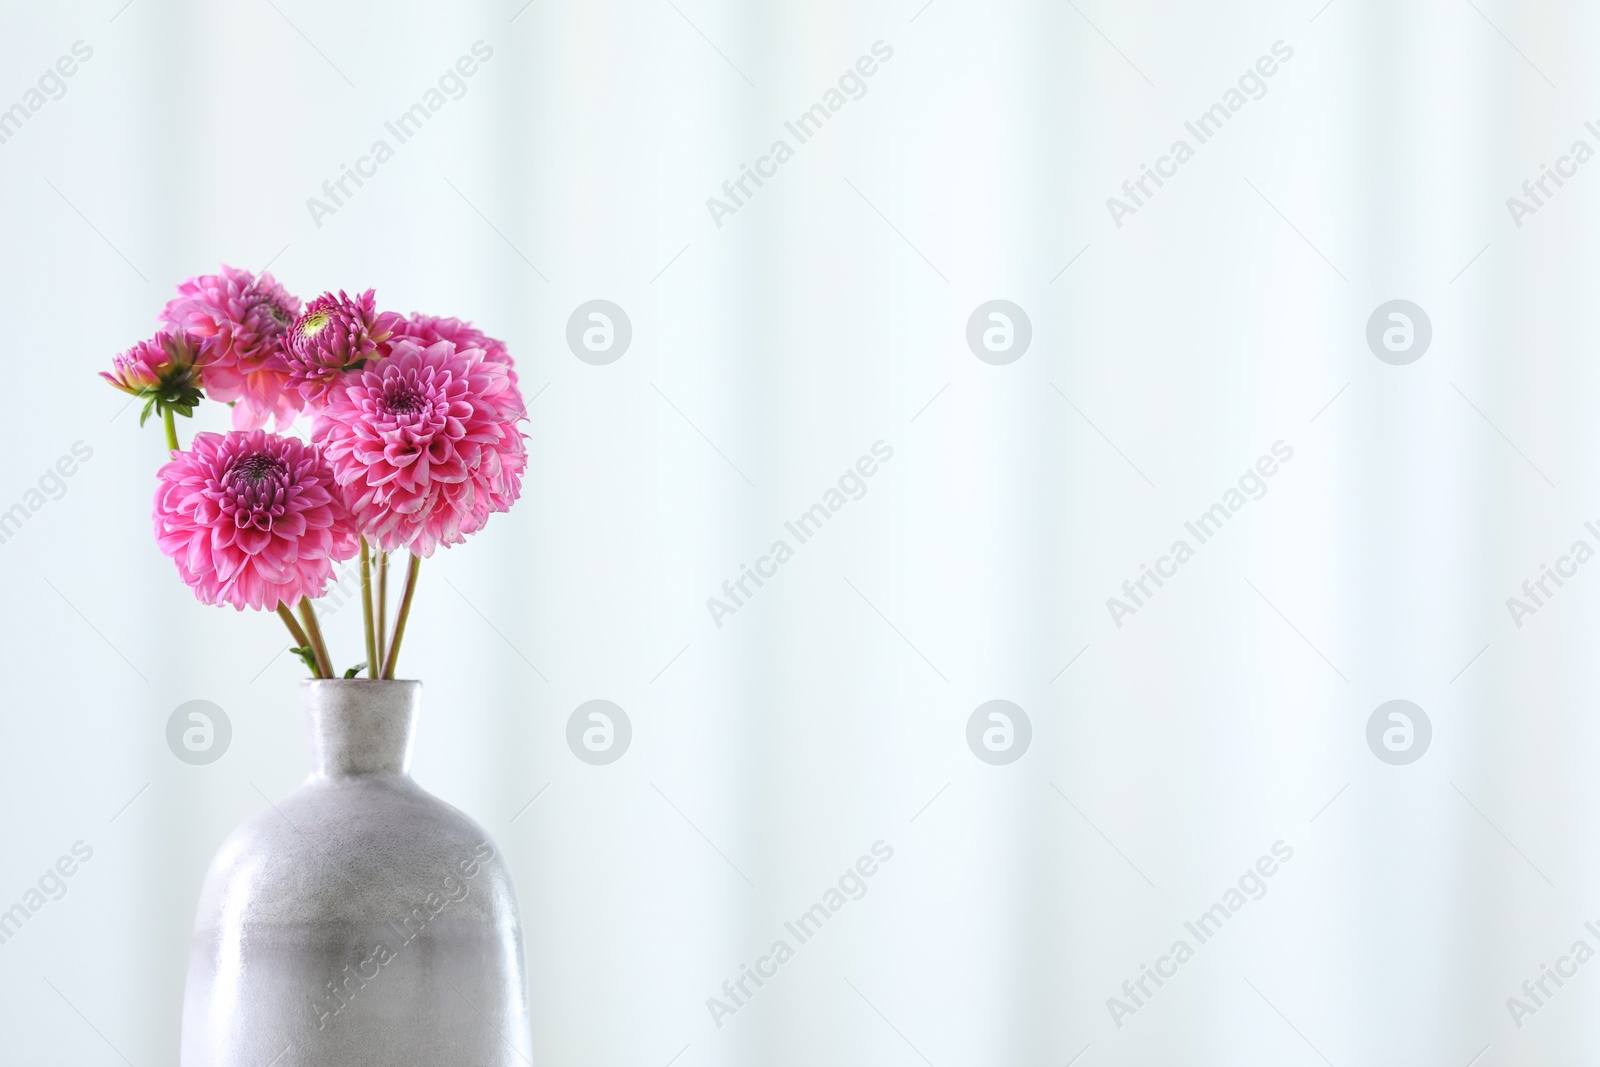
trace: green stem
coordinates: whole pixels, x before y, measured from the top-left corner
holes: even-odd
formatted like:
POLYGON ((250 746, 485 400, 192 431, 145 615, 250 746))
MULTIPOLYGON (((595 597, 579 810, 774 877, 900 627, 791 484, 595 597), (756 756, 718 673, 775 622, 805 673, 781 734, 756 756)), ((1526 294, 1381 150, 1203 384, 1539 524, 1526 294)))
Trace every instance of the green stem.
POLYGON ((303 597, 299 604, 300 614, 322 678, 333 678, 334 674, 320 627, 313 607, 309 599, 303 597))
POLYGON ((392 638, 381 676, 386 679, 394 679, 396 665, 412 602, 420 566, 420 558, 414 554, 410 556, 400 605, 392 638))
MULTIPOLYGON (((280 603, 276 610, 278 615, 284 622, 289 630, 297 648, 309 647, 309 640, 304 630, 295 619, 291 610, 285 605, 280 603)), ((316 675, 320 677, 320 671, 316 675)))
POLYGON ((364 625, 368 672, 369 678, 378 679, 379 665, 375 629, 370 546, 363 536, 360 541, 360 568, 364 625))
POLYGON ((174 414, 170 408, 163 408, 163 419, 167 444, 170 451, 178 451, 180 447, 178 440, 174 414))
POLYGON ((377 563, 377 608, 375 625, 377 648, 377 657, 375 663, 381 671, 381 665, 386 656, 387 643, 388 610, 387 605, 388 565, 389 553, 379 551, 377 563))

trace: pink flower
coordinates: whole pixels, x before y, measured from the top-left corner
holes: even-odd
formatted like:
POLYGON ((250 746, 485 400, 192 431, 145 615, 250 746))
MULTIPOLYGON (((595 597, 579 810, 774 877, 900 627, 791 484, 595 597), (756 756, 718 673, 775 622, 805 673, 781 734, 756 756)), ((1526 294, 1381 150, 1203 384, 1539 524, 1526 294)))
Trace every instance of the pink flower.
POLYGON ((140 421, 142 425, 152 411, 170 409, 187 417, 203 397, 201 389, 201 363, 204 357, 198 340, 183 333, 160 333, 113 358, 113 369, 109 372, 101 372, 101 376, 116 388, 147 401, 140 421))
POLYGON ((504 343, 486 335, 470 324, 459 319, 438 317, 415 313, 399 324, 391 341, 391 345, 402 339, 412 339, 424 348, 442 340, 452 342, 457 349, 480 348, 484 350, 486 360, 503 364, 513 385, 519 384, 513 362, 504 343))
POLYGON ((317 449, 297 439, 256 430, 196 434, 191 452, 178 452, 160 470, 153 514, 158 547, 176 563, 180 576, 202 602, 268 610, 321 595, 332 574, 332 563, 357 554, 360 535, 341 501, 330 470, 317 449))
POLYGON ((196 370, 201 358, 199 345, 192 339, 180 334, 160 333, 147 340, 136 344, 126 352, 113 358, 113 370, 100 375, 117 388, 134 396, 146 396, 166 385, 179 382, 191 385, 197 384, 196 370))
POLYGON ((483 526, 491 513, 508 510, 519 494, 527 453, 516 423, 525 417, 523 401, 504 364, 489 360, 482 348, 460 349, 445 339, 424 347, 403 338, 382 361, 346 375, 332 390, 313 428, 313 440, 322 446, 345 502, 365 536, 386 552, 407 548, 416 556, 430 557, 438 546, 459 543, 483 526))
POLYGON ((326 293, 312 301, 290 327, 285 341, 285 355, 290 379, 313 412, 323 407, 329 389, 345 370, 358 367, 368 359, 382 356, 381 346, 404 320, 396 313, 375 311, 374 291, 369 289, 357 298, 351 298, 342 291, 336 296, 326 293))
POLYGON ((169 363, 157 343, 143 342, 136 345, 126 353, 113 357, 113 369, 109 372, 100 372, 101 376, 117 388, 134 396, 144 395, 161 385, 163 366, 169 363))
POLYGON ((255 429, 275 416, 280 429, 292 422, 303 404, 297 390, 290 387, 282 350, 286 332, 298 313, 300 304, 266 273, 259 276, 223 265, 220 274, 189 279, 178 287, 179 296, 166 304, 160 318, 172 331, 186 331, 203 340, 206 348, 203 372, 205 389, 213 399, 235 402, 232 415, 235 428, 255 429))

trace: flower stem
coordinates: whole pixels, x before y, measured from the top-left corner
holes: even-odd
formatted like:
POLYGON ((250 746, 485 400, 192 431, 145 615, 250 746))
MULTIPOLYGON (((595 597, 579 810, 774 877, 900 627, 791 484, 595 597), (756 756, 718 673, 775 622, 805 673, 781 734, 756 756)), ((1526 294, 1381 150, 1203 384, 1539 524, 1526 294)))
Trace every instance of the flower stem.
POLYGON ((370 547, 363 536, 360 541, 360 568, 365 639, 367 657, 368 677, 374 679, 378 678, 379 666, 376 640, 370 547))
POLYGON ((394 679, 396 664, 411 606, 420 566, 420 557, 412 554, 409 559, 404 587, 391 642, 384 665, 382 677, 386 679, 394 679))
POLYGON ((322 677, 326 679, 335 677, 333 671, 327 650, 313 606, 308 598, 302 598, 299 604, 300 615, 322 677))
MULTIPOLYGON (((309 640, 304 630, 295 619, 294 615, 287 605, 280 603, 275 611, 284 622, 289 630, 297 648, 304 648, 309 647, 309 640)), ((314 673, 320 678, 320 671, 314 673)))
POLYGON ((180 447, 178 440, 173 411, 169 408, 163 408, 163 420, 167 444, 170 451, 178 451, 180 447))
POLYGON ((381 674, 381 666, 386 656, 387 644, 388 609, 387 604, 388 568, 389 553, 380 551, 377 560, 377 608, 375 624, 377 651, 376 663, 381 674))

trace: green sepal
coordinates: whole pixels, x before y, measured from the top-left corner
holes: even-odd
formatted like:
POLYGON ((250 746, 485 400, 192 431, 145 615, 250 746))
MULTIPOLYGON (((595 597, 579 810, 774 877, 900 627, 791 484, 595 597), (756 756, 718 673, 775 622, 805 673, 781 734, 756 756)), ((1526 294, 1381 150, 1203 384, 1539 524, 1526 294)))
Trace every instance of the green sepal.
POLYGON ((204 394, 200 388, 185 381, 180 380, 167 383, 141 394, 147 399, 139 423, 142 428, 153 413, 165 414, 166 410, 185 417, 192 417, 195 408, 204 398, 204 394))

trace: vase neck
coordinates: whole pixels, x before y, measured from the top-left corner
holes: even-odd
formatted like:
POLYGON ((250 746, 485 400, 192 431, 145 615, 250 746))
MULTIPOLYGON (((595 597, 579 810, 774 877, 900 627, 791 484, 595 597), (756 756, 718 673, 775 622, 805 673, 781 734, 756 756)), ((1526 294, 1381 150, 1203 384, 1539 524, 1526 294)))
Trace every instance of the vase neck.
POLYGON ((326 779, 375 774, 406 775, 409 771, 413 736, 420 707, 421 682, 354 679, 350 680, 309 680, 302 682, 302 695, 314 773, 326 779))

